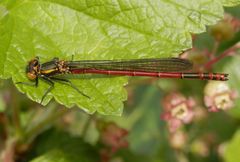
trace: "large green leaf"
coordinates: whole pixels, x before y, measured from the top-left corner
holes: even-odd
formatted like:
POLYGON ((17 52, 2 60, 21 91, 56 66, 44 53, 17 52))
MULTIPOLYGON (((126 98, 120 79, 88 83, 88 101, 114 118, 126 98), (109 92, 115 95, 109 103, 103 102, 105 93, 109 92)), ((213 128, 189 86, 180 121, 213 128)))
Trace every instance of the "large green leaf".
POLYGON ((229 6, 227 7, 239 5, 240 4, 240 0, 223 0, 224 7, 225 6, 229 6))
MULTIPOLYGON (((214 0, 200 0, 196 1, 188 0, 184 0, 180 1, 176 0, 102 0, 96 1, 90 0, 30 0, 26 1, 16 0, 4 0, 0 2, 0 76, 3 78, 12 78, 14 82, 23 81, 28 81, 25 74, 25 67, 28 61, 38 55, 42 62, 58 57, 62 59, 70 59, 73 54, 75 60, 94 59, 124 59, 154 57, 166 57, 175 56, 183 50, 191 47, 191 37, 190 33, 199 33, 205 31, 205 25, 210 25, 222 18, 223 14, 222 1, 214 0)), ((122 101, 126 100, 127 93, 122 86, 127 84, 127 78, 123 77, 109 78, 72 79, 73 83, 86 94, 92 98, 90 99, 84 97, 67 85, 56 83, 54 90, 46 97, 43 103, 45 106, 53 97, 60 103, 70 107, 75 104, 90 113, 97 111, 103 114, 109 114, 120 115, 123 109, 123 105, 122 101)), ((38 88, 22 85, 16 85, 20 91, 26 93, 28 97, 35 101, 40 102, 42 97, 49 85, 41 80, 38 88)))

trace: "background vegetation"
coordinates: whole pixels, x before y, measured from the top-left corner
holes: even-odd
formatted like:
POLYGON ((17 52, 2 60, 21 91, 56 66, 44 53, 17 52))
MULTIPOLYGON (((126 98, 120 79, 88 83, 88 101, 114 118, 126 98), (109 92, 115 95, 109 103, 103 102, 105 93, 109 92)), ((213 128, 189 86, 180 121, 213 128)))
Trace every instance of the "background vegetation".
POLYGON ((236 162, 240 161, 238 153, 240 143, 239 120, 240 116, 239 87, 240 80, 239 67, 240 14, 239 1, 235 0, 230 1, 218 0, 211 1, 203 0, 196 1, 186 0, 181 1, 167 0, 117 1, 103 0, 99 1, 73 0, 64 1, 60 0, 33 0, 25 1, 1 0, 0 5, 0 75, 2 79, 1 83, 0 104, 0 153, 2 162, 25 161, 37 162, 41 161, 52 162, 59 161, 68 162, 72 161, 97 162, 120 162, 145 161, 160 162, 215 161, 236 162), (14 84, 19 81, 28 81, 25 72, 25 66, 30 59, 39 56, 42 62, 49 60, 55 57, 70 60, 73 54, 75 60, 151 58, 178 57, 180 52, 182 57, 190 59, 194 64, 194 71, 209 71, 229 73, 230 80, 224 83, 193 80, 175 80, 150 78, 106 77, 92 78, 88 79, 84 76, 69 76, 73 83, 85 93, 91 96, 91 100, 80 95, 70 87, 57 83, 53 91, 47 96, 42 105, 38 104, 49 85, 41 81, 38 88, 24 85, 14 84), (172 110, 176 110, 175 115, 172 110))

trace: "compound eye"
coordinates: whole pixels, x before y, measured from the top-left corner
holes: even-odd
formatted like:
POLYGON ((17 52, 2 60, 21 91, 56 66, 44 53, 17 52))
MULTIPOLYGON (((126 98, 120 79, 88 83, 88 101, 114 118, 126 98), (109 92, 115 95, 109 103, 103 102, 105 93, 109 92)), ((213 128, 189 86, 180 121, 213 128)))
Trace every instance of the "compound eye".
POLYGON ((34 66, 38 66, 39 62, 38 64, 38 61, 34 61, 34 62, 33 66, 36 67, 34 66))
POLYGON ((35 73, 28 72, 27 75, 27 77, 31 80, 37 79, 35 78, 37 77, 35 73))

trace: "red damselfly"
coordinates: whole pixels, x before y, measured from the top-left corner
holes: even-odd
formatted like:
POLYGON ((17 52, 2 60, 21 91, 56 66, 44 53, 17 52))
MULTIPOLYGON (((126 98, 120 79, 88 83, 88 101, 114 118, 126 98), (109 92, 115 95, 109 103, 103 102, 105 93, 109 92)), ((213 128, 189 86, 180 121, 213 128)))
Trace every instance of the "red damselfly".
MULTIPOLYGON (((88 98, 91 98, 82 92, 69 80, 64 78, 58 77, 65 74, 101 74, 105 75, 128 76, 143 76, 165 78, 195 79, 208 80, 213 80, 224 81, 228 80, 228 74, 216 73, 195 73, 185 72, 192 69, 193 64, 189 60, 177 58, 145 59, 121 60, 90 60, 74 61, 70 61, 60 60, 57 58, 52 59, 51 61, 40 64, 39 58, 37 57, 29 62, 26 68, 26 73, 29 80, 35 81, 35 86, 38 86, 38 82, 39 78, 45 80, 50 86, 45 93, 42 98, 41 103, 48 93, 53 89, 55 81, 61 82, 67 84, 73 88, 77 91, 82 95, 88 98)), ((18 84, 22 84, 31 85, 30 83, 18 82, 18 84)))

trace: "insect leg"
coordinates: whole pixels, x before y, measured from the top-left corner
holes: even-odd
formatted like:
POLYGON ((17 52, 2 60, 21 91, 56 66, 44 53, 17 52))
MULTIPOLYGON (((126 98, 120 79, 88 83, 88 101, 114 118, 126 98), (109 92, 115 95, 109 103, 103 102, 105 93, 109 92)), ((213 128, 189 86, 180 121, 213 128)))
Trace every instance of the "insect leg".
POLYGON ((17 82, 14 84, 21 84, 30 86, 34 86, 37 87, 38 85, 38 76, 35 81, 35 83, 29 82, 17 82))
POLYGON ((46 91, 43 96, 40 103, 42 103, 47 94, 54 88, 54 83, 50 78, 43 75, 41 75, 40 78, 42 78, 45 82, 46 80, 46 84, 47 82, 50 86, 46 91))
POLYGON ((35 86, 38 87, 38 79, 39 81, 38 76, 35 81, 35 86))
POLYGON ((61 78, 51 77, 51 79, 56 81, 60 81, 70 86, 76 90, 77 92, 86 97, 90 99, 90 97, 82 92, 69 80, 61 78))

